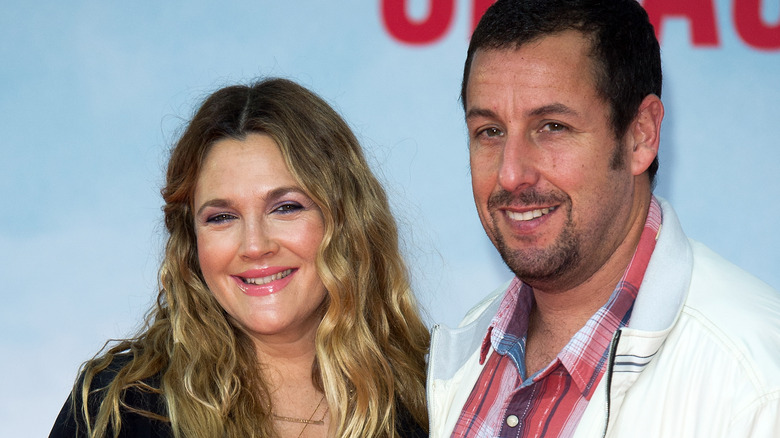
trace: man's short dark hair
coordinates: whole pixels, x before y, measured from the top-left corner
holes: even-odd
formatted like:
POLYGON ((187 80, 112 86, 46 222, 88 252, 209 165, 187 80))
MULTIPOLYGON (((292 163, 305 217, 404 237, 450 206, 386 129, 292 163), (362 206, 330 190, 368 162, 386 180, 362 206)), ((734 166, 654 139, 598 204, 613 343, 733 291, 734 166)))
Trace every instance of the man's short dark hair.
MULTIPOLYGON (((642 101, 647 95, 654 94, 660 97, 662 89, 662 75, 659 43, 646 12, 636 0, 499 0, 486 11, 472 35, 465 64, 461 93, 461 100, 465 110, 467 103, 466 91, 471 65, 475 52, 480 49, 516 49, 529 42, 553 34, 568 30, 580 31, 591 39, 591 55, 595 70, 596 90, 610 106, 612 128, 617 139, 622 139, 635 116, 642 101)), ((658 168, 657 156, 647 170, 652 185, 658 168)))

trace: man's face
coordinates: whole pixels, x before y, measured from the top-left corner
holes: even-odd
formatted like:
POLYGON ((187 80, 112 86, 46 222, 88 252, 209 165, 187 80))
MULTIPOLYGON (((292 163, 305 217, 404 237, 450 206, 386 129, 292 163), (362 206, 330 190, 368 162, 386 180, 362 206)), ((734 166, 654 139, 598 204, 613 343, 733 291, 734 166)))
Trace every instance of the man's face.
POLYGON ((616 140, 609 121, 610 107, 596 92, 588 41, 580 32, 566 31, 525 44, 518 49, 478 50, 473 59, 467 90, 466 120, 470 139, 470 158, 474 199, 483 226, 512 272, 534 287, 552 290, 565 290, 583 283, 602 267, 627 235, 632 221, 633 176, 625 158, 628 146, 616 140))

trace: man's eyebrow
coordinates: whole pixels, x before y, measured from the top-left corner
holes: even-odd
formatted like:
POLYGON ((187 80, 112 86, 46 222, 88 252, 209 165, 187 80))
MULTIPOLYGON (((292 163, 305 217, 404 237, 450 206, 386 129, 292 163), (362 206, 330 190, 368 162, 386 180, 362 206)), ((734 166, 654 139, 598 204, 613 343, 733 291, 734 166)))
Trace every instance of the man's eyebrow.
POLYGON ((547 105, 530 110, 527 114, 528 116, 535 117, 553 114, 571 115, 574 116, 578 115, 578 113, 570 107, 565 105, 561 103, 556 103, 547 105))
MULTIPOLYGON (((571 115, 574 116, 579 115, 576 111, 570 107, 561 103, 552 103, 554 104, 545 105, 531 110, 526 113, 527 116, 532 117, 536 117, 553 114, 571 115)), ((474 118, 497 118, 497 114, 493 111, 489 109, 476 107, 468 110, 465 117, 467 121, 474 118)))
POLYGON ((497 117, 495 112, 491 110, 477 107, 478 108, 470 108, 467 112, 465 118, 467 120, 480 117, 487 118, 495 118, 497 117))

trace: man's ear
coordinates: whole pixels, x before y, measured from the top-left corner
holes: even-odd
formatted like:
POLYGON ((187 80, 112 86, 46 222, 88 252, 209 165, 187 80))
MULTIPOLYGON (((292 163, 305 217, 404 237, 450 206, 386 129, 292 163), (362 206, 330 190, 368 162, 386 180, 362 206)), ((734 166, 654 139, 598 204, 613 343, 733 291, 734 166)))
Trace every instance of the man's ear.
POLYGON ((631 166, 632 174, 636 176, 645 172, 656 157, 659 149, 661 124, 664 114, 664 107, 659 97, 652 93, 644 98, 632 123, 630 129, 632 143, 631 160, 631 166))

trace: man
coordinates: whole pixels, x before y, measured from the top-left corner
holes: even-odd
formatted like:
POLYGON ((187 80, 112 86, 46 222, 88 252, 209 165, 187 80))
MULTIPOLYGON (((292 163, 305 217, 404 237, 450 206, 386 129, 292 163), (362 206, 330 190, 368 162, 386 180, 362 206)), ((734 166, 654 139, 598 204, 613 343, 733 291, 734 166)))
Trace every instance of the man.
POLYGON ((660 49, 646 14, 635 0, 499 0, 486 12, 475 31, 468 50, 461 96, 467 124, 474 199, 486 232, 516 277, 470 311, 458 329, 434 327, 428 383, 432 437, 533 437, 537 436, 706 437, 780 436, 780 294, 719 257, 704 246, 685 238, 672 207, 652 195, 662 117, 660 49))

